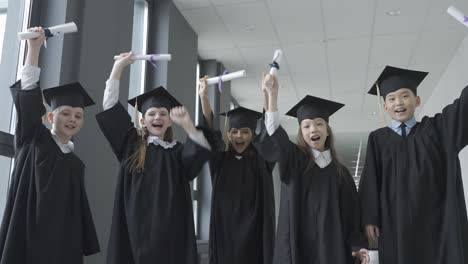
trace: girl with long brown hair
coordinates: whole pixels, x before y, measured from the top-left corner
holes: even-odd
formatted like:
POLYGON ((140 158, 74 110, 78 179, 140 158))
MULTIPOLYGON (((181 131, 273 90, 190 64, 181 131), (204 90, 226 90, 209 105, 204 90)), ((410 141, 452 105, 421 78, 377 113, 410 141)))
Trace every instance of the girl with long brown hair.
POLYGON ((349 172, 337 159, 332 129, 329 125, 329 117, 345 105, 338 103, 307 95, 286 114, 297 118, 300 125, 297 138, 297 144, 291 143, 285 130, 280 126, 277 106, 278 90, 278 82, 275 76, 265 75, 262 89, 268 96, 268 107, 265 117, 265 129, 255 142, 258 149, 274 146, 275 151, 261 151, 262 155, 268 160, 279 162, 280 177, 282 182, 281 199, 274 259, 275 264, 289 263, 294 264, 312 264, 325 263, 348 264, 354 263, 353 256, 358 256, 365 264, 368 259, 365 250, 359 250, 366 245, 360 230, 358 194, 354 182, 349 172))
POLYGON ((251 144, 255 134, 258 119, 262 118, 262 113, 242 107, 238 107, 223 114, 227 118, 226 142, 223 142, 221 132, 213 126, 213 116, 208 97, 208 87, 205 78, 201 79, 199 91, 204 118, 214 137, 209 141, 213 143, 213 150, 217 153, 210 161, 212 188, 209 243, 209 264, 271 264, 273 252, 274 234, 274 195, 272 175, 273 163, 266 162, 251 144))
POLYGON ((143 264, 156 263, 179 264, 193 264, 198 263, 192 208, 191 194, 189 184, 197 175, 203 165, 211 156, 210 147, 202 131, 196 129, 186 109, 163 87, 159 87, 127 101, 143 115, 135 127, 126 109, 118 102, 119 79, 124 68, 133 62, 131 53, 120 54, 122 58, 116 61, 106 87, 103 105, 104 111, 96 116, 99 125, 120 163, 119 176, 116 191, 113 218, 108 249, 107 264, 143 264), (173 140, 171 127, 173 122, 181 126, 188 135, 187 142, 183 144, 173 140))

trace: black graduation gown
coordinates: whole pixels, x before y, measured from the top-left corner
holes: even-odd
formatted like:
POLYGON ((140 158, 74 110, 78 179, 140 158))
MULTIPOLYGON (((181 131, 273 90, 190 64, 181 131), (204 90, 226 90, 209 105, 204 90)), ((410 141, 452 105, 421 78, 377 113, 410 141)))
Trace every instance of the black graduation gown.
POLYGON ((362 203, 363 225, 371 224, 380 227, 379 254, 381 264, 412 264, 416 263, 441 264, 468 264, 468 223, 458 154, 468 143, 468 88, 464 88, 460 97, 433 117, 425 117, 411 129, 410 133, 405 139, 386 126, 374 131, 369 135, 365 165, 360 184, 360 195, 362 203))
POLYGON ((264 131, 256 139, 255 145, 262 150, 261 154, 268 160, 275 160, 279 162, 280 175, 282 183, 281 190, 281 198, 274 258, 273 264, 309 264, 322 263, 344 264, 355 263, 351 254, 352 250, 367 246, 360 229, 359 199, 353 179, 345 167, 334 162, 322 169, 314 163, 310 163, 309 156, 290 141, 284 129, 280 126, 271 137, 264 131), (273 145, 276 151, 271 151, 273 145), (338 174, 338 166, 341 172, 338 174))
POLYGON ((275 222, 274 197, 272 174, 274 163, 266 162, 251 145, 242 155, 235 154, 233 150, 224 151, 224 143, 220 132, 216 130, 213 134, 215 138, 211 139, 213 149, 217 149, 217 155, 210 160, 210 165, 213 187, 211 209, 209 247, 209 258, 211 264, 272 264, 275 222), (236 159, 236 155, 241 156, 241 159, 236 159))
POLYGON ((191 194, 189 182, 195 178, 205 163, 211 156, 211 151, 200 146, 188 138, 185 144, 178 143, 172 148, 167 149, 151 144, 147 148, 144 170, 134 172, 130 170, 126 161, 134 151, 140 139, 127 112, 119 102, 113 107, 97 115, 98 123, 103 133, 109 142, 117 158, 120 162, 120 166, 115 198, 112 225, 108 249, 107 264, 147 264, 151 263, 180 264, 187 264, 198 263, 193 217, 191 194))
POLYGON ((84 173, 85 167, 81 160, 72 152, 67 154, 63 153, 52 137, 51 133, 42 123, 42 117, 45 113, 42 97, 42 93, 39 87, 31 90, 21 90, 21 83, 19 81, 10 87, 17 113, 17 121, 15 139, 15 162, 4 215, 0 231, 0 264, 83 264, 83 255, 89 255, 99 252, 99 246, 93 221, 84 186, 84 173))

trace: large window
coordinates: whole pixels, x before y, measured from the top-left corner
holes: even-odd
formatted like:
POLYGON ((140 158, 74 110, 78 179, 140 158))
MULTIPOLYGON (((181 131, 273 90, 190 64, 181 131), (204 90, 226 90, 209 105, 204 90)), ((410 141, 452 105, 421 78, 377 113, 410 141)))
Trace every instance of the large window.
MULTIPOLYGON (((199 220, 199 182, 198 177, 193 180, 192 185, 192 197, 193 213, 195 229, 195 232, 198 238, 199 220)), ((201 64, 197 63, 196 72, 196 85, 195 108, 195 124, 197 127, 200 123, 200 102, 198 94, 199 92, 199 83, 200 69, 200 65, 201 64)), ((205 164, 201 172, 202 173, 209 173, 209 169, 208 164, 205 164)))
MULTIPOLYGON (((17 32, 26 30, 28 26, 30 15, 31 0, 0 0, 0 87, 8 87, 15 82, 18 78, 24 56, 25 48, 25 43, 17 40, 17 32)), ((3 214, 10 178, 11 168, 12 142, 10 133, 13 133, 15 116, 12 105, 11 95, 8 89, 4 88, 0 90, 0 97, 3 101, 0 105, 0 146, 1 150, 0 161, 0 219, 3 218, 3 214)))
MULTIPOLYGON (((148 32, 148 4, 146 0, 135 0, 134 13, 133 27, 132 34, 132 50, 134 54, 147 54, 148 32)), ((147 63, 146 61, 137 61, 130 66, 130 72, 129 89, 128 98, 132 98, 144 92, 145 90, 146 71, 147 63)), ((136 111, 133 107, 129 106, 128 109, 129 114, 133 117, 136 111)), ((140 116, 140 115, 137 111, 137 115, 140 116)))
MULTIPOLYGON (((143 0, 135 0, 134 17, 133 29, 132 44, 132 51, 136 54, 147 54, 148 32, 148 3, 143 0)), ((136 61, 132 66, 131 64, 130 73, 129 98, 132 98, 144 92, 145 88, 146 71, 147 63, 146 61, 136 61)))
POLYGON ((3 43, 6 25, 6 21, 8 4, 7 0, 0 0, 0 62, 1 64, 1 60, 3 48, 3 43))

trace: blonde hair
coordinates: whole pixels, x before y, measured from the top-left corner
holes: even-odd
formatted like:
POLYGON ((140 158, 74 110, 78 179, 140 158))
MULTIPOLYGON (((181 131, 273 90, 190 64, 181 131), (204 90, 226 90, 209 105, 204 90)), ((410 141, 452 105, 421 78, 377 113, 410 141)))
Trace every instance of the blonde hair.
MULTIPOLYGON (((52 122, 48 122, 48 113, 52 113, 54 116, 59 114, 62 110, 64 110, 65 107, 64 106, 60 106, 53 110, 45 113, 42 117, 42 123, 45 124, 50 123, 54 123, 52 122)), ((44 104, 45 107, 48 105, 44 104)))
POLYGON ((63 105, 61 106, 60 106, 56 108, 52 111, 51 111, 54 115, 58 114, 66 108, 67 107, 63 105))

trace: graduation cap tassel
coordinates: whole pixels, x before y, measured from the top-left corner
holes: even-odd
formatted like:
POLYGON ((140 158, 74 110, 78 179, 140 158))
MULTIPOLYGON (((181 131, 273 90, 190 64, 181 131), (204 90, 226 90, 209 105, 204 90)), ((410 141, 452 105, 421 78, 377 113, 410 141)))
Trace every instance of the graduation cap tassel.
POLYGON ((141 143, 138 147, 135 153, 129 158, 130 162, 130 167, 134 170, 138 172, 141 172, 144 168, 145 165, 146 151, 145 133, 144 131, 140 125, 139 121, 138 106, 138 101, 139 100, 135 99, 134 118, 134 122, 137 133, 141 138, 141 143))
POLYGON ((225 139, 224 141, 226 142, 225 147, 226 152, 229 148, 229 143, 230 145, 229 139, 227 134, 228 132, 228 126, 227 128, 228 122, 228 114, 226 113, 224 125, 224 134, 223 132, 225 139))
POLYGON ((381 96, 379 84, 376 81, 375 85, 376 83, 377 99, 379 112, 381 121, 382 121, 384 126, 385 126, 387 122, 386 121, 385 115, 384 115, 382 107, 381 96))
POLYGON ((267 110, 268 112, 269 103, 268 99, 268 95, 264 94, 263 87, 263 79, 265 78, 266 74, 267 73, 263 72, 262 78, 260 86, 262 91, 264 101, 263 99, 264 106, 263 109, 263 117, 261 118, 264 118, 264 115, 267 110))
MULTIPOLYGON (((48 121, 47 116, 47 110, 46 112, 42 117, 42 123, 47 126, 48 125, 46 125, 48 121)), ((43 95, 42 94, 43 104, 45 109, 47 109, 47 104, 43 95)))
POLYGON ((144 135, 143 129, 141 127, 139 122, 138 105, 138 101, 136 98, 135 102, 134 115, 134 120, 135 126, 139 135, 143 137, 144 135))

